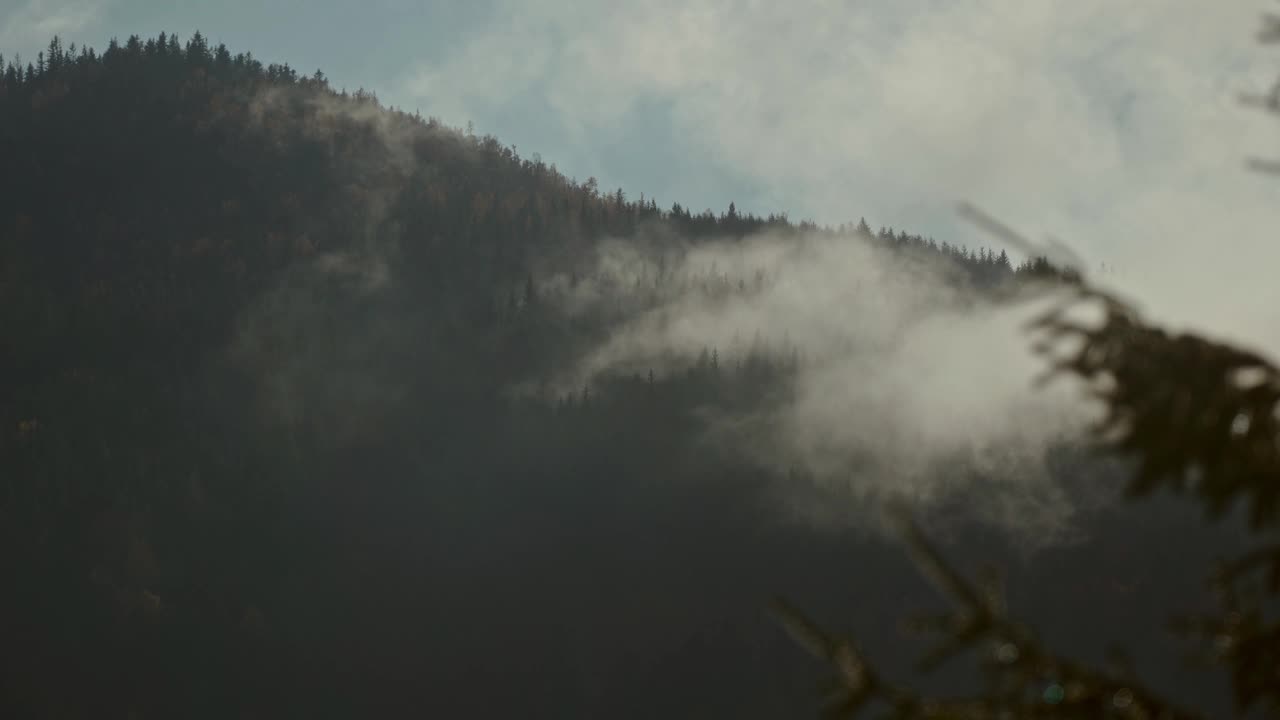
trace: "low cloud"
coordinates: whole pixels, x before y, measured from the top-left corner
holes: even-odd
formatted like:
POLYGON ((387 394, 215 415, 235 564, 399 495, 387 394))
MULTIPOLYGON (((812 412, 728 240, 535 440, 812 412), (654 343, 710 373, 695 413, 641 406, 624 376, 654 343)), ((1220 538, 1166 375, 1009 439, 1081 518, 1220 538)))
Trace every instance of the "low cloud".
POLYGON ((853 238, 817 234, 798 239, 763 234, 746 240, 687 245, 601 244, 593 271, 562 296, 565 312, 580 313, 618 304, 638 287, 654 287, 647 305, 620 322, 606 340, 585 354, 564 388, 600 373, 632 372, 655 366, 665 373, 689 366, 706 348, 714 348, 726 370, 752 347, 795 353, 800 362, 789 399, 745 412, 707 411, 707 440, 791 477, 779 490, 777 506, 811 524, 845 526, 871 522, 882 499, 908 499, 923 508, 940 507, 967 495, 965 516, 1049 542, 1070 537, 1074 512, 1086 498, 1072 497, 1052 479, 1045 464, 1046 452, 1058 442, 1079 437, 1096 410, 1074 386, 1063 383, 1036 392, 1032 385, 1045 368, 1030 352, 1026 321, 1051 300, 1042 294, 1000 303, 980 299, 954 281, 954 268, 925 257, 910 258, 853 238))

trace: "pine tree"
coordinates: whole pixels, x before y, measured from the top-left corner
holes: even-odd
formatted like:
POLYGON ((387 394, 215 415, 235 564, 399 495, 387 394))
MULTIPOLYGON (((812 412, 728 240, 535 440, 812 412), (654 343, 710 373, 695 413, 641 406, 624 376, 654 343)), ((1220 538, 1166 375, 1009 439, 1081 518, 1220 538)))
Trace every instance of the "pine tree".
POLYGON ((207 41, 201 32, 197 30, 188 42, 185 51, 185 56, 188 63, 201 65, 206 64, 210 61, 211 57, 210 50, 207 41))

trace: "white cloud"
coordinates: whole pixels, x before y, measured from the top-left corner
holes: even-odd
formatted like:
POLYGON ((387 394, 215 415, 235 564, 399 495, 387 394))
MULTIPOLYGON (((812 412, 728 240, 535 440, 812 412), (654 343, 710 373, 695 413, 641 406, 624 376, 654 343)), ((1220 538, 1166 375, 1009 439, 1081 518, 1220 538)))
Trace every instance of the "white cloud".
POLYGON ((551 282, 568 313, 627 307, 633 291, 662 275, 667 279, 653 288, 652 306, 632 307, 602 343, 584 355, 579 366, 556 385, 568 392, 602 371, 681 371, 707 348, 715 348, 725 369, 739 362, 752 344, 788 358, 792 346, 801 354, 791 393, 779 402, 719 412, 704 408, 708 438, 731 453, 783 471, 802 467, 810 480, 779 483, 775 500, 807 522, 866 525, 881 507, 875 502, 852 503, 863 510, 831 517, 831 495, 863 499, 906 496, 924 508, 964 501, 966 520, 975 518, 1047 543, 1070 536, 1074 512, 1096 498, 1069 496, 1045 466, 1046 449, 1062 438, 1078 436, 1097 411, 1073 383, 1058 383, 1040 392, 1029 391, 1044 365, 1027 351, 1026 320, 1048 303, 1047 297, 996 306, 981 302, 947 282, 946 268, 878 250, 872 244, 819 235, 784 239, 768 236, 687 246, 681 240, 644 247, 635 241, 600 243, 594 268, 578 283, 551 282), (705 290, 704 282, 722 275, 730 285, 746 279, 746 289, 731 297, 705 290))
POLYGON ((664 0, 627 4, 511 0, 443 65, 420 68, 405 88, 452 122, 485 107, 500 107, 521 90, 543 91, 562 124, 586 143, 647 100, 666 100, 683 139, 763 187, 791 213, 835 222, 858 215, 908 228, 945 226, 957 200, 973 200, 1020 228, 1065 238, 1088 258, 1120 268, 1115 278, 1160 317, 1280 349, 1279 296, 1270 275, 1280 264, 1280 245, 1269 240, 1277 181, 1244 171, 1243 158, 1279 147, 1280 127, 1236 102, 1240 92, 1267 86, 1273 65, 1253 40, 1262 6, 1204 4, 1195 0, 965 1, 743 3, 726 0, 664 0), (1207 280, 1212 287, 1193 296, 1186 290, 1207 280))
POLYGON ((102 0, 30 0, 8 13, 0 13, 0 49, 10 60, 16 54, 21 53, 25 61, 34 61, 35 54, 44 47, 53 36, 61 36, 68 45, 67 36, 83 32, 100 20, 106 3, 102 0))

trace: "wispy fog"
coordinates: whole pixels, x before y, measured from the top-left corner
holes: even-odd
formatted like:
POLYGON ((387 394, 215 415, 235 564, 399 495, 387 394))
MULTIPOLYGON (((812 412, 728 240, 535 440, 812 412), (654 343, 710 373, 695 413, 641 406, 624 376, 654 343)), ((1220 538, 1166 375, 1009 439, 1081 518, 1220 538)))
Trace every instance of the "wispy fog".
POLYGON ((1036 292, 996 302, 964 289, 945 264, 881 249, 859 238, 817 234, 797 238, 766 235, 696 245, 614 241, 601 244, 591 271, 575 284, 558 275, 548 284, 561 287, 565 312, 582 314, 641 294, 648 302, 623 318, 604 341, 586 353, 563 385, 570 388, 601 372, 677 372, 709 349, 727 368, 751 351, 794 355, 799 364, 789 398, 741 415, 709 415, 707 441, 721 443, 776 470, 792 470, 789 487, 781 488, 782 511, 814 524, 864 523, 876 512, 874 498, 906 498, 926 506, 952 501, 964 493, 972 517, 1047 539, 1068 533, 1074 505, 1050 479, 1043 466, 1045 450, 1055 442, 1080 437, 1092 411, 1076 387, 1058 383, 1038 391, 1032 388, 1045 363, 1031 354, 1026 321, 1052 299, 1036 292), (963 464, 968 475, 951 472, 963 464))

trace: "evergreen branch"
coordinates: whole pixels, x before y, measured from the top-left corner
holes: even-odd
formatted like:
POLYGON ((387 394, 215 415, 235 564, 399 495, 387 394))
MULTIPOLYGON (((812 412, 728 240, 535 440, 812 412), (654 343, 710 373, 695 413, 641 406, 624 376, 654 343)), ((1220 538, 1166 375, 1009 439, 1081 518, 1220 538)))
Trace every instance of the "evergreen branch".
POLYGON ((994 649, 985 665, 993 679, 991 691, 970 697, 934 698, 885 680, 850 640, 831 635, 785 600, 774 600, 773 613, 796 641, 817 658, 832 664, 840 692, 828 709, 837 717, 852 717, 877 704, 889 707, 888 717, 909 720, 928 718, 1097 718, 1101 717, 1193 719, 1202 717, 1173 703, 1139 683, 1127 672, 1104 672, 1055 654, 1043 646, 1024 625, 1014 621, 945 560, 920 529, 903 513, 896 513, 902 537, 920 572, 932 581, 957 606, 951 613, 927 618, 917 627, 941 636, 937 645, 923 656, 917 667, 929 671, 952 657, 985 644, 994 649))

